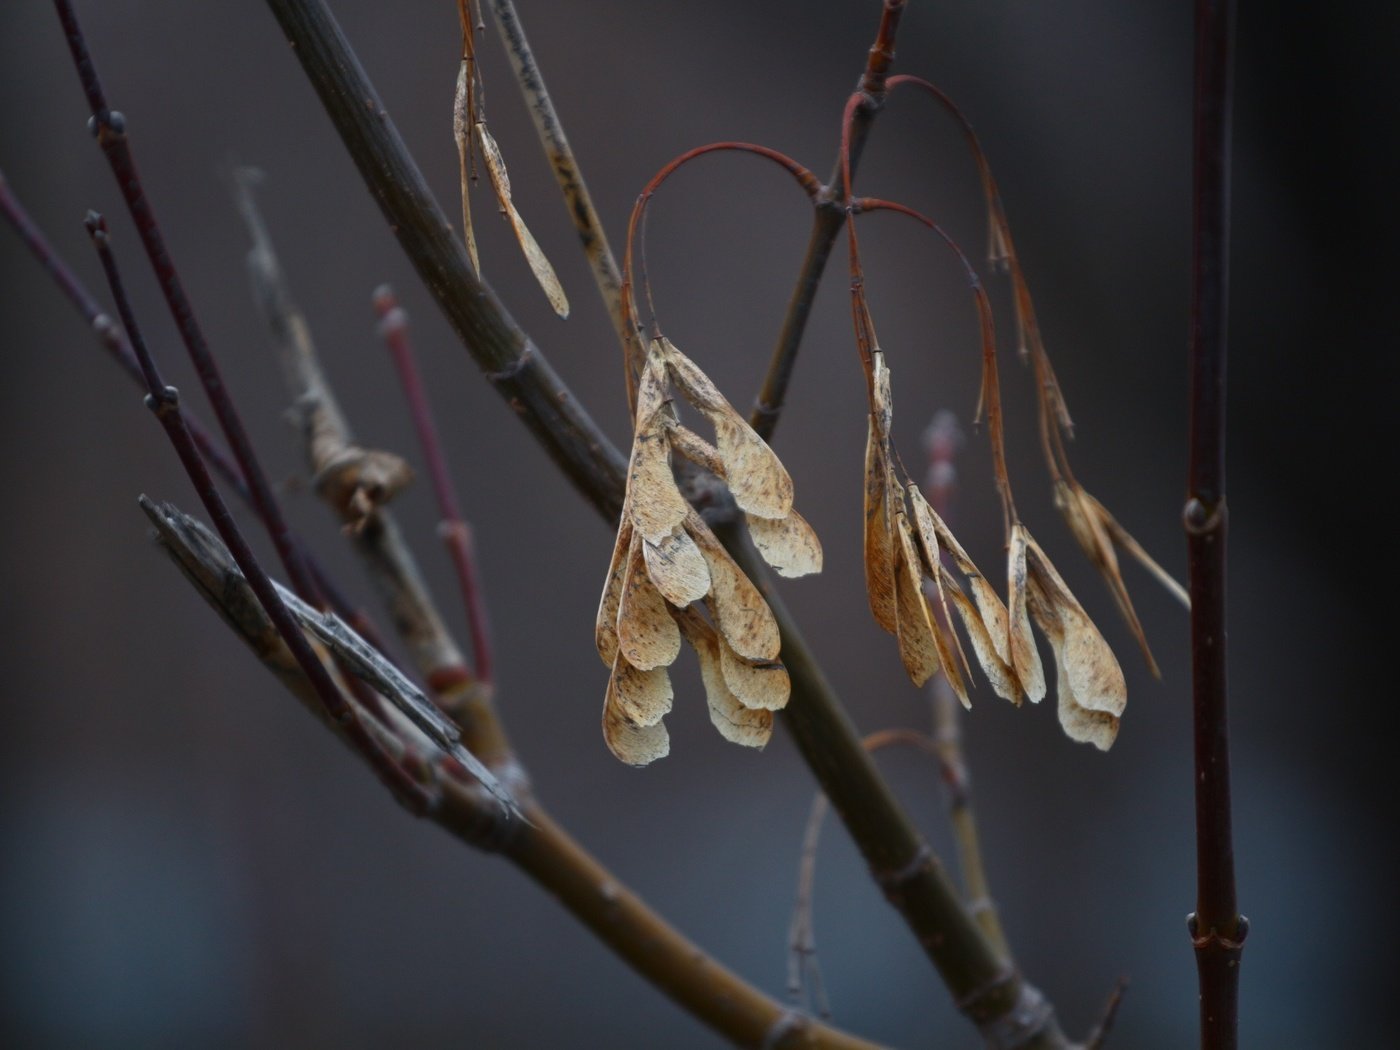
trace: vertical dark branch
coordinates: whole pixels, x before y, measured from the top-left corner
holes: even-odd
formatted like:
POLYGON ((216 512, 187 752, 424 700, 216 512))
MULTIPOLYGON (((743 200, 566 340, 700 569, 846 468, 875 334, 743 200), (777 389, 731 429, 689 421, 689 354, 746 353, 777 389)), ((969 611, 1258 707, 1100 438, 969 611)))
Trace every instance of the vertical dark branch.
POLYGON ((1197 905, 1188 922, 1197 959, 1201 1015, 1201 1046, 1207 1050, 1233 1050, 1237 1043, 1238 968, 1247 924, 1237 910, 1232 836, 1227 713, 1226 616, 1225 389, 1227 330, 1232 0, 1197 0, 1193 150, 1193 253, 1190 345, 1190 449, 1188 497, 1184 513, 1190 576, 1197 852, 1197 905))

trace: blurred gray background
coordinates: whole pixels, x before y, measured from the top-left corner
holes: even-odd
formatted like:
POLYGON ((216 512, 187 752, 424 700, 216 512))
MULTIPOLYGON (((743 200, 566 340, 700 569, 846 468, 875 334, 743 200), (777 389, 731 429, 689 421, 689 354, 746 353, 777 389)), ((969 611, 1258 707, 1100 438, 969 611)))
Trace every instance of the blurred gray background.
MULTIPOLYGON (((0 232, 0 455, 4 727, 0 773, 0 1032, 9 1046, 717 1046, 717 1039, 635 976, 514 870, 404 816, 358 763, 282 693, 152 547, 136 494, 196 502, 142 401, 8 232, 0 232)), ((1241 989, 1245 1046, 1382 1046, 1381 1005, 1394 977, 1387 736, 1376 725, 1394 687, 1382 668, 1391 542, 1372 477, 1388 478, 1392 391, 1397 92, 1386 63, 1399 18, 1389 5, 1243 5, 1239 17, 1231 369, 1232 671, 1240 898, 1253 924, 1241 989)), ((717 957, 779 996, 800 837, 814 782, 781 731, 762 756, 726 746, 709 727, 691 657, 682 657, 670 758, 640 772, 612 760, 597 727, 606 674, 591 649, 591 621, 612 538, 480 378, 402 257, 263 5, 135 1, 81 6, 110 99, 127 115, 142 171, 189 290, 290 515, 353 594, 370 597, 330 518, 307 491, 276 365, 246 292, 245 237, 225 186, 231 161, 263 166, 268 220, 333 379, 363 440, 416 456, 412 433, 368 304, 373 286, 390 280, 406 304, 480 550, 498 646, 500 704, 545 802, 606 864, 717 957)), ((990 153, 1078 431, 1077 474, 1168 568, 1182 574, 1189 192, 1190 3, 912 3, 900 38, 898 70, 928 75, 960 100, 990 153)), ((1115 1046, 1179 1048, 1195 1040, 1194 967, 1183 923, 1194 893, 1186 616, 1137 569, 1127 576, 1165 676, 1154 682, 1051 505, 1036 451, 1029 377, 1005 349, 1012 469, 1024 515, 1123 658, 1131 696, 1118 744, 1107 756, 1066 741, 1049 705, 1015 711, 982 688, 966 728, 992 885, 1019 960, 1074 1032, 1086 1032, 1119 975, 1132 978, 1115 1046)), ((652 172, 685 148, 722 138, 764 142, 827 174, 840 116, 879 17, 875 0, 679 3, 526 1, 521 13, 610 233, 619 240, 634 196, 652 172)), ((745 410, 758 384, 807 235, 808 213, 788 180, 749 158, 715 158, 676 176, 654 203, 648 243, 659 311, 669 333, 745 410)), ((783 587, 862 729, 927 722, 927 705, 865 609, 859 563, 863 398, 839 264, 821 295, 776 445, 826 546, 827 572, 783 587)), ((100 276, 79 223, 88 206, 107 212, 151 339, 174 380, 202 407, 99 152, 50 6, 25 0, 0 7, 0 169, 94 291, 100 276)), ((497 42, 489 27, 482 48, 488 110, 524 213, 573 298, 573 318, 554 319, 484 193, 477 198, 484 273, 616 441, 628 433, 616 347, 497 42)), ((835 823, 817 877, 817 935, 837 1024, 905 1046, 972 1047, 978 1043, 835 823)), ((914 224, 876 215, 861 224, 873 307, 895 380, 897 441, 911 461, 925 421, 940 407, 970 418, 978 384, 973 314, 956 267, 914 224)), ((335 4, 336 12, 447 212, 456 215, 456 161, 449 120, 458 38, 453 4, 335 4)), ((860 186, 936 214, 976 258, 986 237, 974 170, 950 121, 910 94, 880 117, 860 186)), ((957 513, 959 534, 984 567, 998 564, 1001 538, 984 434, 969 433, 957 513)), ((892 752, 880 761, 939 851, 952 854, 935 773, 926 759, 892 752)), ((456 626, 462 623, 425 486, 396 506, 456 626)), ((991 281, 1005 341, 1011 328, 1005 282, 991 281)))

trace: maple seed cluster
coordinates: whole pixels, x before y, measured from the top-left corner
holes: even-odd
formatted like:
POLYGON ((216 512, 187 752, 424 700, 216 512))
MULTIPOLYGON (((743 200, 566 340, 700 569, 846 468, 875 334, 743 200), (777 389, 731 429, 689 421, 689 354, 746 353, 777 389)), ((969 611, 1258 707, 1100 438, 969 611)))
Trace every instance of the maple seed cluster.
POLYGON ((683 637, 698 654, 712 722, 728 741, 762 748, 771 736, 773 713, 787 704, 791 681, 781 661, 779 628, 764 598, 681 493, 672 466, 672 454, 680 455, 726 482, 759 553, 781 575, 793 578, 821 571, 821 545, 808 523, 793 509, 792 479, 770 448, 739 415, 700 368, 664 337, 652 340, 637 387, 634 436, 623 510, 597 617, 595 639, 599 656, 611 669, 603 716, 604 737, 612 753, 626 763, 642 766, 669 753, 669 737, 662 720, 672 707, 673 693, 667 668, 677 659, 683 637), (714 445, 680 423, 671 394, 672 386, 714 427, 714 445), (695 606, 703 602, 708 620, 695 606))
POLYGON ((996 694, 1019 705, 1024 697, 1038 703, 1047 693, 1044 671, 1031 631, 1032 618, 1049 641, 1058 667, 1057 687, 1059 723, 1070 738, 1107 750, 1115 739, 1127 696, 1124 676, 1110 648, 1023 524, 1013 522, 1008 547, 1009 610, 916 486, 898 479, 889 437, 892 418, 890 374, 880 350, 872 352, 871 409, 868 432, 865 491, 865 567, 871 611, 878 624, 897 637, 903 666, 917 686, 941 669, 963 705, 971 707, 963 671, 969 667, 949 614, 950 601, 996 694), (964 577, 971 599, 944 563, 944 554, 964 577), (938 608, 931 608, 923 586, 925 576, 932 580, 938 608))

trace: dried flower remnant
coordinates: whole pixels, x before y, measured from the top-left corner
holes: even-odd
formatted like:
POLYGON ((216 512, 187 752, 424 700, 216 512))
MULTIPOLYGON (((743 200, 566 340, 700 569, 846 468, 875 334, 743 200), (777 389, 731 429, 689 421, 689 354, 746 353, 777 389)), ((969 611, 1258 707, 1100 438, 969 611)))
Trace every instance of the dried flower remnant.
POLYGON ((308 446, 316 490, 340 515, 348 532, 359 533, 364 529, 379 506, 386 504, 412 481, 414 473, 405 460, 390 452, 365 448, 344 441, 342 430, 314 398, 303 415, 310 432, 308 446))
POLYGON ((611 671, 602 721, 605 741, 620 761, 642 766, 669 753, 669 738, 662 721, 673 700, 667 669, 678 656, 682 637, 697 651, 713 724, 727 740, 761 748, 771 735, 772 712, 785 706, 792 686, 779 656, 781 641, 777 624, 764 598, 681 494, 671 462, 676 452, 727 482, 761 555, 783 575, 798 576, 821 570, 821 546, 807 522, 793 510, 793 485, 787 471, 697 365, 662 337, 651 342, 637 386, 633 444, 623 511, 595 625, 595 643, 600 656, 611 671), (678 421, 672 390, 677 391, 712 424, 717 438, 713 445, 678 421), (703 601, 709 620, 695 606, 703 601))

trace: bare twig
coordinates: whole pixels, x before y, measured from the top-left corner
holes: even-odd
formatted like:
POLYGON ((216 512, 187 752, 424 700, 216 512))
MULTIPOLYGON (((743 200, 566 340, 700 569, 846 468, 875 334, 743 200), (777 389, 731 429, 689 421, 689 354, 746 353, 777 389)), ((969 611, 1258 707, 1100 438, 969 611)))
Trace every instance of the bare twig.
POLYGON ((1225 385, 1227 347, 1232 3, 1228 0, 1197 0, 1193 153, 1193 251, 1190 350, 1191 391, 1188 496, 1183 515, 1187 538, 1190 581, 1197 857, 1197 902, 1188 924, 1198 966, 1202 1050, 1233 1050, 1238 1040, 1238 974, 1248 924, 1238 909, 1235 880, 1229 764, 1226 608, 1225 385))
POLYGON ((817 200, 808 244, 761 389, 751 413, 751 425, 765 441, 770 441, 780 415, 805 329, 825 267, 836 238, 846 220, 845 200, 838 181, 845 160, 852 171, 856 167, 875 117, 884 104, 886 78, 893 62, 897 31, 907 0, 885 0, 875 41, 870 49, 857 93, 860 100, 847 147, 839 149, 830 182, 817 200))
POLYGON ((1099 1021, 1086 1038, 1083 1050, 1101 1050, 1106 1043, 1115 1022, 1129 983, 1127 977, 1122 977, 1117 982, 1106 1004, 1099 1021))

